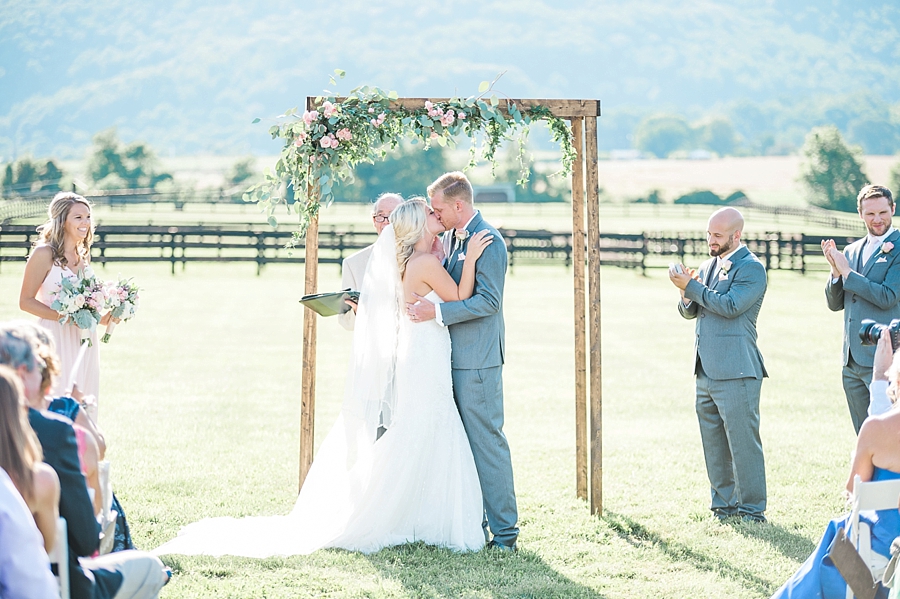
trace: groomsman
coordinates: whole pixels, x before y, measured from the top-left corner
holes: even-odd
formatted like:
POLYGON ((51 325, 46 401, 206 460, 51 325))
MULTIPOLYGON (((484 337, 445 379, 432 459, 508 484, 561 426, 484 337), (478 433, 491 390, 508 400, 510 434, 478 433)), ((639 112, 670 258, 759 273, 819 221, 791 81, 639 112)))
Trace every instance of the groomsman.
POLYGON ((739 517, 746 521, 765 522, 766 482, 763 451, 759 431, 759 404, 762 379, 768 376, 757 343, 756 322, 767 287, 766 269, 740 240, 744 223, 741 213, 733 208, 723 208, 712 214, 707 225, 707 239, 711 258, 702 264, 697 274, 681 265, 670 269, 669 279, 682 291, 678 309, 684 319, 695 319, 696 334, 694 364, 696 379, 696 406, 711 493, 711 510, 717 518, 739 517))
POLYGON ((832 267, 825 291, 828 308, 833 311, 844 311, 842 382, 854 429, 858 433, 868 413, 875 346, 862 346, 859 334, 862 320, 869 318, 885 325, 900 315, 900 248, 894 249, 900 239, 900 233, 891 226, 895 207, 891 191, 884 186, 866 185, 858 194, 858 212, 867 229, 867 235, 846 247, 842 253, 831 239, 822 241, 823 252, 832 267))
MULTIPOLYGON (((366 268, 374 245, 368 246, 349 256, 343 260, 342 269, 342 289, 352 289, 357 291, 361 289, 366 268)), ((384 193, 377 198, 372 208, 372 219, 376 232, 380 235, 384 228, 390 223, 389 219, 391 212, 404 200, 400 195, 393 193, 384 193)), ((357 305, 354 301, 347 299, 347 303, 352 309, 338 316, 339 323, 349 332, 354 329, 357 305)))

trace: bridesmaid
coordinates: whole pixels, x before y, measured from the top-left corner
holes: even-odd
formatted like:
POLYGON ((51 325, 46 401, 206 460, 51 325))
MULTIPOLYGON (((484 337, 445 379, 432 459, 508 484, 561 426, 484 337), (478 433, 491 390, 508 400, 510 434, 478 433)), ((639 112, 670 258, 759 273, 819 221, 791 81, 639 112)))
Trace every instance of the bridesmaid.
MULTIPOLYGON (((93 236, 90 203, 83 197, 71 192, 60 192, 52 200, 48 209, 48 220, 37 229, 41 233, 25 268, 19 303, 21 309, 39 318, 39 324, 49 331, 55 343, 55 348, 59 356, 62 373, 51 392, 54 397, 72 394, 68 384, 73 380, 84 395, 93 396, 94 402, 87 407, 89 415, 97 422, 97 400, 99 396, 99 355, 98 336, 96 330, 91 333, 91 344, 73 376, 72 371, 81 348, 81 332, 71 321, 63 325, 59 323, 60 314, 49 307, 63 277, 93 274, 90 265, 90 252, 93 236)), ((100 323, 106 325, 110 318, 108 313, 100 323)))

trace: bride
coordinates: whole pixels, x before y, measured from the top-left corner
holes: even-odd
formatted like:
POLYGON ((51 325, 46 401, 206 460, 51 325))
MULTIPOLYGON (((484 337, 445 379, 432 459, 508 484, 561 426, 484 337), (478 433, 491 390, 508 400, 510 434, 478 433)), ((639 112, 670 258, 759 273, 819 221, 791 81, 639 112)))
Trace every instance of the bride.
POLYGON ((435 302, 470 298, 475 285, 475 263, 492 238, 483 234, 472 236, 459 288, 430 251, 436 235, 445 229, 423 199, 414 198, 396 207, 373 249, 361 292, 354 335, 352 360, 341 414, 319 450, 292 512, 287 516, 207 519, 187 526, 174 539, 154 550, 156 554, 194 554, 260 557, 306 554, 331 546, 370 554, 386 547, 417 541, 461 551, 479 550, 484 544, 482 496, 471 450, 451 393, 450 340, 447 329, 434 322, 414 323, 405 317, 405 305, 416 293, 435 302), (378 428, 387 429, 379 438, 378 428))

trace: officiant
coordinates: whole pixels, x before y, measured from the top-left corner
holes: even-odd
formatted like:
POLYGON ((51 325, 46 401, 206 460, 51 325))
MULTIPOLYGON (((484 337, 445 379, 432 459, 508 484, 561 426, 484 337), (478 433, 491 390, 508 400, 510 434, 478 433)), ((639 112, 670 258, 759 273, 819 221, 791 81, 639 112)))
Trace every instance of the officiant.
MULTIPOLYGON (((374 243, 349 256, 342 261, 342 284, 341 289, 350 289, 358 291, 361 289, 365 272, 374 243)), ((372 217, 374 228, 379 235, 390 222, 389 218, 394 209, 405 200, 397 193, 383 193, 377 198, 372 207, 372 217)), ((347 331, 353 331, 355 323, 357 303, 348 299, 346 302, 352 309, 337 316, 340 323, 347 331)))

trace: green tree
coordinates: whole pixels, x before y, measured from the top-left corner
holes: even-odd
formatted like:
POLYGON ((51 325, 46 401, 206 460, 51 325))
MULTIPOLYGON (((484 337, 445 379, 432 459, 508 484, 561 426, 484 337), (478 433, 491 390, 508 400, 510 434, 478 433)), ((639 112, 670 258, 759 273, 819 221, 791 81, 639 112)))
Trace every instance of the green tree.
POLYGON ((733 126, 730 120, 724 117, 713 117, 699 123, 695 128, 696 139, 700 146, 716 153, 720 156, 730 155, 734 153, 735 148, 737 144, 737 135, 733 126))
POLYGON ((173 180, 170 174, 158 171, 158 161, 152 150, 143 143, 137 142, 125 146, 118 140, 115 127, 98 133, 93 139, 94 144, 88 162, 88 175, 98 187, 107 189, 118 188, 155 188, 160 182, 173 180))
POLYGON ((413 196, 425 196, 427 185, 448 170, 445 150, 438 145, 424 151, 420 145, 402 144, 388 152, 384 160, 371 163, 360 163, 355 169, 353 181, 341 181, 335 187, 335 200, 355 202, 373 201, 381 194, 387 192, 398 193, 407 198, 413 196))
POLYGON ((250 183, 258 174, 256 168, 256 159, 252 157, 248 157, 236 161, 225 178, 226 185, 232 187, 250 183))
POLYGON ((817 127, 809 132, 801 149, 803 160, 801 164, 800 181, 806 186, 810 202, 821 207, 848 212, 857 211, 856 198, 858 191, 868 182, 859 159, 862 152, 860 148, 847 146, 837 128, 833 126, 817 127))
POLYGON ((691 128, 685 119, 676 115, 655 115, 646 118, 639 123, 634 133, 634 145, 640 150, 651 153, 660 158, 664 158, 674 151, 687 148, 691 141, 692 135, 691 128))
POLYGON ((65 175, 52 159, 42 163, 27 156, 5 166, 2 184, 4 194, 19 194, 43 192, 55 192, 61 190, 61 179, 65 175))
POLYGON ((892 168, 890 172, 890 188, 894 195, 896 202, 897 200, 897 196, 900 195, 900 162, 897 162, 892 168))

